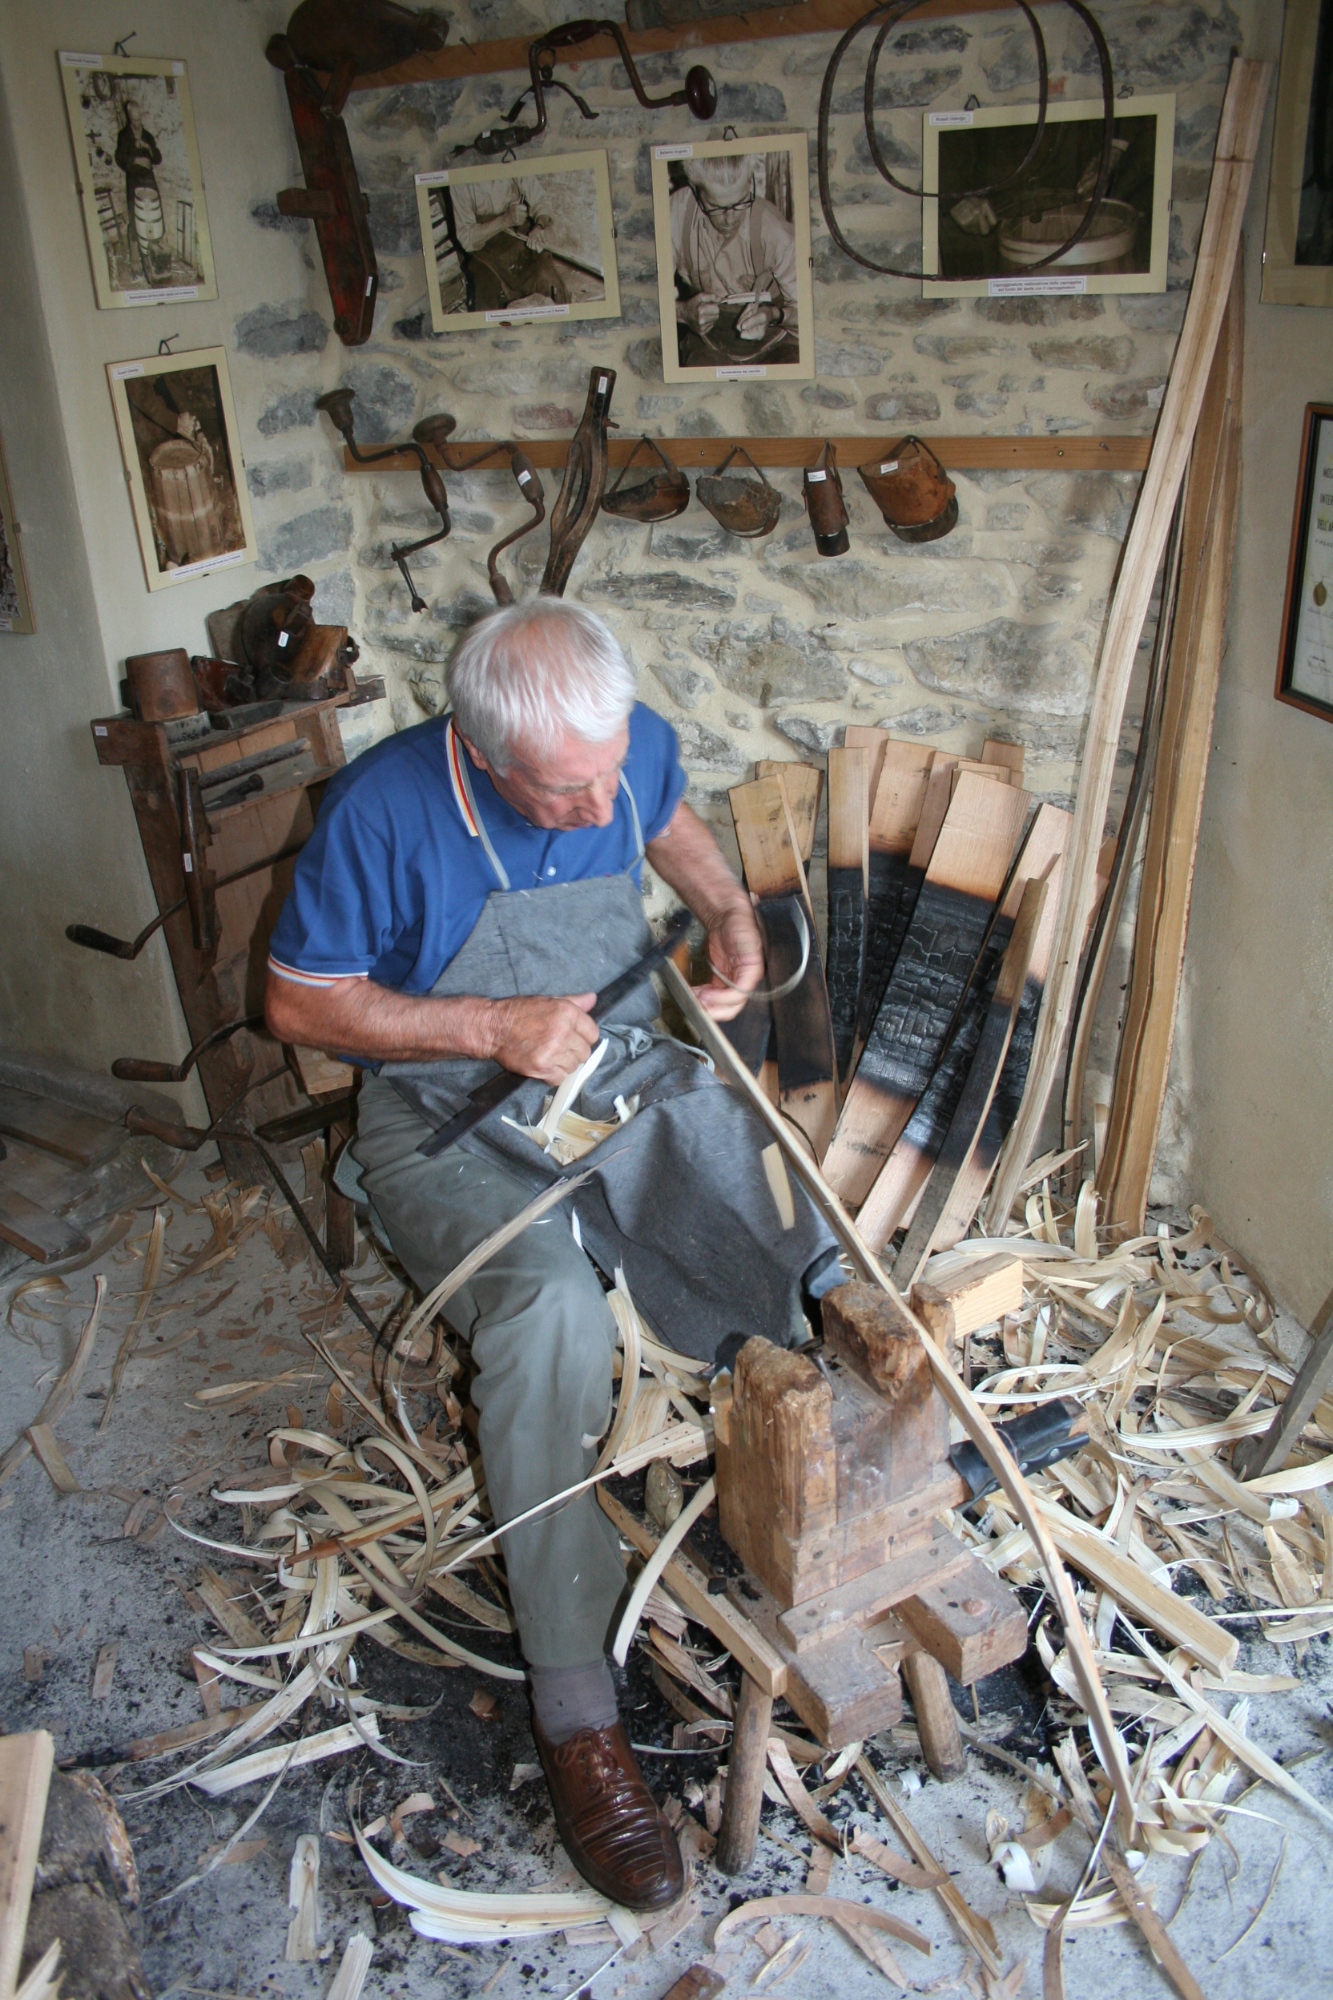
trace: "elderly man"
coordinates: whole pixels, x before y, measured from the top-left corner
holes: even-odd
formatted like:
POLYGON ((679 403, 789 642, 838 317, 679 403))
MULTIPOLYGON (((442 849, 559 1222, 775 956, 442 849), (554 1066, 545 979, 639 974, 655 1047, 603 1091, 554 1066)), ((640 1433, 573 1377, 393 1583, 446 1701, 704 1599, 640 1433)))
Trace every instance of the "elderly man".
POLYGON ((752 360, 761 352, 770 363, 791 363, 800 359, 797 329, 797 271, 794 227, 771 202, 757 193, 757 159, 749 153, 686 161, 682 168, 684 183, 670 197, 673 263, 678 293, 676 312, 681 366, 715 365, 719 352, 752 360))
MULTIPOLYGON (((592 1118, 638 1111, 586 1158, 595 1178, 487 1261, 444 1309, 471 1351, 482 1463, 495 1520, 506 1523, 587 1478, 610 1413, 615 1326, 590 1255, 608 1276, 622 1266, 640 1309, 672 1345, 711 1360, 727 1337, 761 1331, 780 1343, 802 1339, 801 1286, 816 1296, 838 1277, 833 1241, 803 1197, 785 1229, 762 1171, 763 1124, 691 1051, 652 1025, 658 1007, 648 982, 600 1027, 589 1016, 595 993, 641 956, 649 941, 639 882, 644 856, 706 926, 714 978, 699 995, 718 1019, 734 1015, 762 975, 762 947, 750 902, 689 805, 672 729, 636 699, 633 674, 609 628, 589 611, 542 596, 483 618, 461 641, 447 669, 452 712, 376 745, 332 785, 272 940, 267 1020, 279 1039, 337 1050, 366 1066, 354 1148, 362 1188, 406 1269, 424 1292, 523 1206, 557 1171, 530 1134, 553 1087, 606 1044, 578 1102, 592 1118), (528 1078, 506 1110, 433 1159, 417 1150, 497 1065, 528 1078)), ((588 1491, 504 1535, 509 1590, 529 1675, 534 1731, 566 1848, 586 1879, 622 1905, 649 1910, 671 1903, 683 1883, 679 1851, 634 1762, 604 1655, 626 1581, 615 1534, 588 1491)))

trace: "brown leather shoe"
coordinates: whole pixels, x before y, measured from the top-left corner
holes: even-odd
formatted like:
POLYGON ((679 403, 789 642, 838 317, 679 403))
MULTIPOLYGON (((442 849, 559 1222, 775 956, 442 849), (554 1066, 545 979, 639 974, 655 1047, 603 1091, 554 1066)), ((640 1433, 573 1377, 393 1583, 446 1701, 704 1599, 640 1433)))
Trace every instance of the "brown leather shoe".
POLYGON ((561 1745, 551 1744, 534 1721, 534 1734, 555 1809, 557 1827, 565 1849, 583 1877, 607 1898, 633 1911, 657 1911, 672 1904, 684 1891, 684 1869, 675 1834, 649 1793, 622 1724, 599 1730, 585 1729, 561 1745))

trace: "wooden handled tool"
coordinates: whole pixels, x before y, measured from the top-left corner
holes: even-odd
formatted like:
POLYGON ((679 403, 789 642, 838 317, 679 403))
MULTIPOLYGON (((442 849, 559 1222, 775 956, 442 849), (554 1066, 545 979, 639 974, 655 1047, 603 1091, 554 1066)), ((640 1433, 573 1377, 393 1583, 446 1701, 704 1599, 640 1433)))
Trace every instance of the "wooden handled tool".
MULTIPOLYGON (((471 1131, 530 1079, 502 1069, 472 1092, 463 1108, 418 1147, 420 1155, 433 1159, 471 1131)), ((664 935, 642 957, 597 994, 590 1017, 599 1023, 649 976, 681 942, 694 919, 688 908, 673 913, 664 935)))

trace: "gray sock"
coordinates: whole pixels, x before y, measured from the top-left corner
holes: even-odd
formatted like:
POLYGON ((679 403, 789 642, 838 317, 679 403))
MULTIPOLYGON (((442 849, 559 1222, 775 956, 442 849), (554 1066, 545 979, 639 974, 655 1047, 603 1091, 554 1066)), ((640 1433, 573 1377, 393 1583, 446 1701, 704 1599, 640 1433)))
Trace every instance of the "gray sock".
POLYGON ((528 1671, 534 1717, 545 1738, 558 1746, 585 1729, 606 1729, 615 1724, 619 1718, 615 1687, 604 1657, 569 1668, 529 1667, 528 1671))

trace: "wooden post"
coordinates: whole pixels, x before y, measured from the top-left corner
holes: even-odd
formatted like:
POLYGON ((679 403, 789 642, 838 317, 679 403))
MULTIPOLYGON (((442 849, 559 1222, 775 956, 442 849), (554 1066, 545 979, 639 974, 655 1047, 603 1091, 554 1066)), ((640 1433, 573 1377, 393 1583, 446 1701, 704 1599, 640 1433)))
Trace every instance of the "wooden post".
MULTIPOLYGON (((325 1226, 326 1248, 331 1263, 339 1270, 349 1269, 356 1260, 356 1228, 354 1204, 335 1183, 331 1163, 326 1176, 326 1221, 325 1226)), ((328 1135, 328 1150, 330 1162, 334 1162, 341 1146, 349 1138, 349 1128, 345 1126, 332 1126, 328 1135)))
POLYGON ((0 1738, 0 2000, 11 2000, 17 1982, 43 1826, 53 1758, 53 1738, 45 1730, 0 1738))
POLYGON ((901 1664, 911 1697, 924 1758, 933 1775, 943 1783, 965 1773, 965 1754, 945 1670, 929 1652, 918 1651, 906 1655, 901 1664))
POLYGON ((752 1864, 756 1848, 773 1702, 748 1673, 743 1673, 734 1722, 722 1819, 715 1856, 716 1866, 727 1875, 743 1874, 752 1864))

